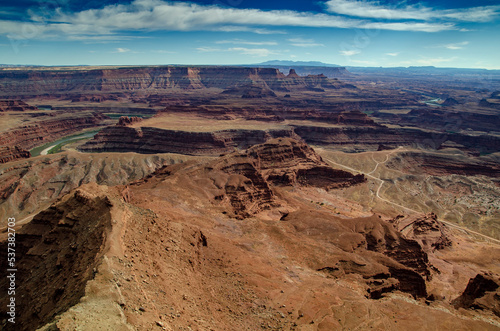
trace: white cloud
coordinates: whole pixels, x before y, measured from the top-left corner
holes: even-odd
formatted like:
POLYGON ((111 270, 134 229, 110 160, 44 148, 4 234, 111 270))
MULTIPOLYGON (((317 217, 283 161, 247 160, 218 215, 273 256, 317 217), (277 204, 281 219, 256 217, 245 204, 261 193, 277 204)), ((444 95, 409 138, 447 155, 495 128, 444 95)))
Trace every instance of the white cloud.
POLYGON ((420 23, 398 22, 388 23, 374 22, 369 23, 362 24, 362 28, 369 29, 383 30, 404 31, 434 32, 438 32, 446 30, 452 30, 456 29, 455 25, 451 23, 420 23))
POLYGON ((312 47, 325 46, 324 44, 318 43, 315 42, 314 39, 295 38, 288 39, 288 41, 290 41, 292 46, 301 47, 312 47))
POLYGON ((395 52, 393 53, 386 53, 386 55, 394 57, 398 56, 400 53, 399 52, 395 52))
POLYGON ((224 40, 216 41, 216 44, 234 44, 253 45, 277 45, 277 42, 273 41, 250 41, 238 39, 234 39, 232 40, 224 40))
POLYGON ((457 50, 465 48, 463 47, 469 44, 468 40, 463 42, 457 43, 444 45, 443 47, 444 47, 451 50, 457 50))
POLYGON ((195 48, 200 52, 219 52, 224 51, 223 49, 210 47, 197 47, 199 48, 195 48))
POLYGON ((487 22, 492 20, 499 15, 500 10, 500 6, 483 6, 467 8, 447 9, 436 9, 420 5, 412 5, 393 7, 381 5, 379 1, 363 0, 365 1, 353 0, 330 0, 325 3, 326 7, 329 12, 349 16, 393 20, 399 20, 406 19, 427 21, 433 19, 469 22, 487 22))
MULTIPOLYGON (((146 32, 151 31, 246 31, 261 34, 282 33, 287 31, 268 29, 270 27, 304 27, 327 28, 372 28, 401 31, 419 31, 432 32, 457 29, 456 25, 449 23, 431 23, 413 22, 397 23, 369 22, 365 20, 321 13, 301 12, 289 10, 275 10, 265 11, 257 9, 224 8, 214 5, 202 5, 185 2, 170 2, 158 0, 136 0, 128 4, 119 4, 109 5, 99 9, 91 9, 72 13, 68 13, 59 8, 46 17, 42 18, 33 14, 30 18, 33 22, 24 22, 0 20, 0 34, 7 35, 12 39, 23 39, 50 38, 54 39, 82 37, 105 36, 111 39, 121 34, 136 31, 146 32)), ((356 2, 354 7, 375 6, 375 13, 370 14, 360 9, 360 17, 379 17, 377 6, 367 2, 356 2)), ((343 0, 330 0, 328 4, 331 11, 337 8, 336 4, 340 4, 352 6, 353 3, 343 0)), ((453 12, 448 14, 456 20, 460 20, 460 12, 453 12)), ((479 19, 487 16, 481 16, 478 10, 470 16, 479 19)), ((494 12, 493 6, 476 8, 490 8, 489 12, 494 12)), ((350 11, 345 9, 339 11, 343 14, 350 11)), ((418 15, 412 10, 412 14, 407 16, 418 15)), ((462 19, 466 20, 466 14, 462 19)))
POLYGON ((255 57, 266 57, 273 54, 277 54, 277 53, 267 49, 263 48, 256 49, 250 48, 236 47, 234 48, 230 48, 227 50, 231 51, 235 51, 241 53, 239 54, 249 55, 255 57))
POLYGON ((121 53, 131 52, 130 51, 130 49, 124 48, 116 48, 116 52, 121 53))
POLYGON ((341 55, 349 57, 350 56, 355 55, 360 53, 360 51, 354 50, 351 50, 347 51, 340 51, 340 53, 341 55))

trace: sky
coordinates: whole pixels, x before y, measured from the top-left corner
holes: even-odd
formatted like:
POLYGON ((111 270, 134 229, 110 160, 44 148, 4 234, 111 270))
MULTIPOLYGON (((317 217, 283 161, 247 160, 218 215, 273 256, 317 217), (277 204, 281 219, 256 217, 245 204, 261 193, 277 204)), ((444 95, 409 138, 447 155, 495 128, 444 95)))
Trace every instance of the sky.
POLYGON ((2 0, 0 7, 0 64, 25 65, 162 65, 167 64, 220 65, 253 64, 271 60, 316 61, 345 66, 423 66, 500 69, 500 0, 436 0, 432 1, 340 0, 290 0, 286 1, 260 0, 209 0, 187 1, 139 0, 77 1, 73 0, 2 0))

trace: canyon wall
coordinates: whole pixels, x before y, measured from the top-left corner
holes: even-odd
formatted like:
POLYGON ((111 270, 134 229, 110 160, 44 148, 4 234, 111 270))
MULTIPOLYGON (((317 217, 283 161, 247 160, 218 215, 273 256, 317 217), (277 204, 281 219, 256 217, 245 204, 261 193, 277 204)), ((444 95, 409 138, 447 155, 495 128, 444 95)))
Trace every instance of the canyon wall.
POLYGON ((102 129, 91 141, 80 147, 81 151, 92 152, 135 152, 148 154, 153 153, 176 153, 188 155, 216 155, 231 152, 236 148, 240 148, 245 149, 256 144, 262 143, 272 138, 279 137, 297 137, 292 130, 226 130, 211 132, 194 132, 170 130, 148 127, 134 128, 123 126, 113 126, 102 129))
POLYGON ((225 89, 236 85, 249 84, 255 84, 269 88, 276 91, 287 91, 291 89, 330 88, 336 88, 336 82, 323 75, 310 75, 302 77, 295 75, 285 75, 277 69, 271 68, 221 67, 192 67, 163 66, 159 67, 133 67, 102 69, 60 70, 0 70, 0 95, 8 96, 53 94, 87 92, 113 92, 143 90, 181 89, 185 90, 211 88, 225 89))

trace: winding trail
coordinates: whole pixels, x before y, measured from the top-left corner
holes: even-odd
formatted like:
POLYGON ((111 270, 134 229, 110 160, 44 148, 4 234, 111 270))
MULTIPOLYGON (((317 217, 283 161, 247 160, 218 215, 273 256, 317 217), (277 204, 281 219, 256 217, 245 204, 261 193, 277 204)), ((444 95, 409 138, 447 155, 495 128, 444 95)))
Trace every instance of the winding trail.
MULTIPOLYGON (((422 213, 422 212, 409 208, 391 201, 380 196, 380 192, 384 184, 384 180, 378 177, 372 175, 378 168, 379 164, 385 164, 389 160, 389 156, 395 152, 402 151, 402 147, 398 147, 400 148, 394 150, 387 154, 385 160, 382 162, 376 161, 373 157, 374 152, 372 152, 372 158, 376 165, 374 169, 368 173, 363 172, 361 171, 347 166, 336 162, 330 158, 326 157, 323 157, 327 162, 354 172, 362 174, 372 179, 379 181, 380 183, 376 192, 376 197, 381 200, 387 203, 413 213, 422 213)), ((455 228, 464 232, 467 234, 473 234, 481 237, 485 239, 489 242, 495 244, 500 245, 500 240, 494 238, 458 225, 447 221, 442 220, 438 220, 438 221, 451 227, 455 228)))

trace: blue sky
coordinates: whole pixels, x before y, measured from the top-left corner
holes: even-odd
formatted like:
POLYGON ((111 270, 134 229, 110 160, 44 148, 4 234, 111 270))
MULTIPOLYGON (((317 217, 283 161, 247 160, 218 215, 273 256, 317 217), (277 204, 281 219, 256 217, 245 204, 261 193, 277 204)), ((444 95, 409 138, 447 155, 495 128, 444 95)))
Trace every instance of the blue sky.
POLYGON ((232 64, 249 64, 272 60, 318 61, 348 66, 426 66, 500 69, 500 0, 478 0, 473 2, 462 0, 411 1, 333 0, 305 1, 219 0, 178 1, 144 0, 127 1, 21 0, 3 0, 0 9, 0 64, 71 65, 232 64))

